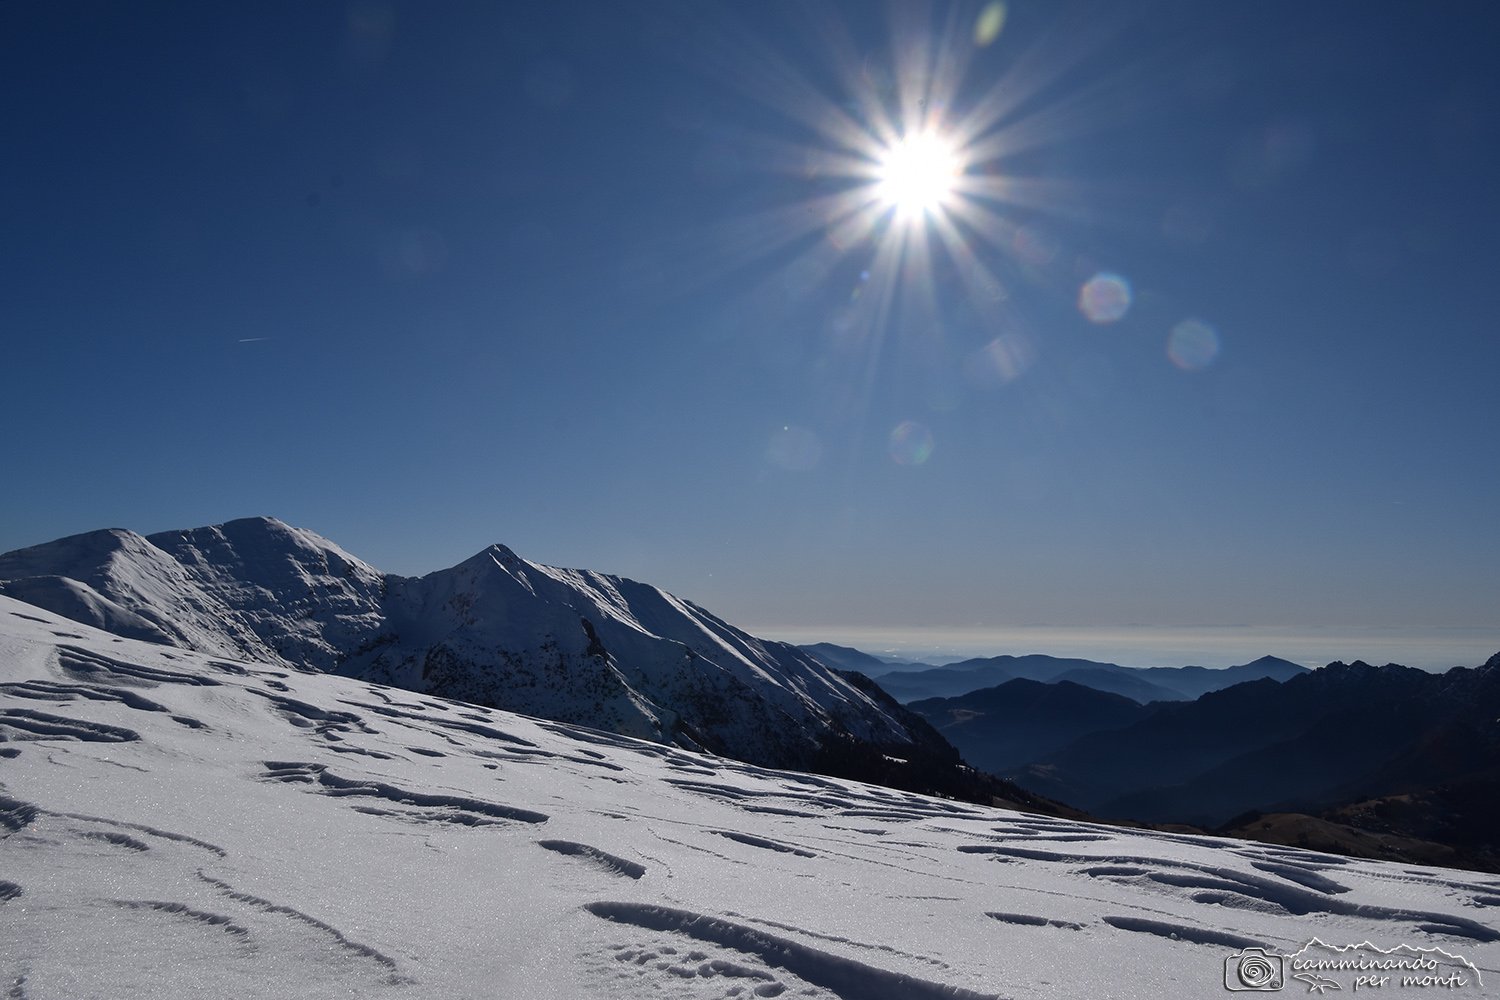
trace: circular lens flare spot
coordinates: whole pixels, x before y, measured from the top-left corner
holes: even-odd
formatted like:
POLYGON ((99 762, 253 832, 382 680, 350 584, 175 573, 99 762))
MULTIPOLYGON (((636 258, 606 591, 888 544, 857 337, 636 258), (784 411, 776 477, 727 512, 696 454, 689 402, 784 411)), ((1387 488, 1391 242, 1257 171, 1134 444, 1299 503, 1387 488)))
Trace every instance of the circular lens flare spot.
POLYGON ((1219 336, 1214 327, 1198 319, 1187 319, 1175 325, 1168 336, 1167 353, 1170 360, 1181 369, 1188 371, 1202 370, 1214 362, 1220 350, 1219 336))
POLYGON ((889 438, 889 454, 893 461, 901 465, 915 466, 924 464, 930 457, 934 446, 934 440, 931 430, 923 424, 915 421, 904 421, 893 429, 889 438))
POLYGON ((1086 318, 1096 324, 1108 324, 1120 320, 1129 309, 1132 301, 1132 293, 1128 281, 1119 275, 1108 273, 1099 273, 1082 285, 1079 294, 1077 306, 1086 318))
POLYGON ((1007 333, 999 336, 965 360, 965 374, 971 381, 986 388, 1013 382, 1026 372, 1035 360, 1035 350, 1028 339, 1016 333, 1007 333))
POLYGON ((879 161, 877 194, 881 201, 895 210, 899 217, 914 219, 944 206, 951 198, 963 166, 952 144, 930 131, 904 137, 884 151, 879 161))

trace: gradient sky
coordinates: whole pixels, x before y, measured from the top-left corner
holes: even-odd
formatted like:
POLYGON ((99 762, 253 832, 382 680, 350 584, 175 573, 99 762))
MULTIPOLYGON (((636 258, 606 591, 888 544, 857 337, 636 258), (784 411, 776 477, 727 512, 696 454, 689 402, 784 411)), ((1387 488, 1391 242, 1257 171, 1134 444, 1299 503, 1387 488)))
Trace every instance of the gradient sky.
POLYGON ((537 561, 607 570, 662 585, 748 627, 853 634, 861 627, 1170 626, 1493 628, 1500 634, 1500 340, 1498 9, 1488 3, 1012 1, 1006 8, 826 3, 369 3, 4 4, 0 9, 0 336, 7 431, 0 441, 0 551, 108 525, 150 532, 266 513, 324 534, 382 569, 414 575, 454 563, 496 540, 537 561), (883 127, 910 128, 914 113, 977 133, 948 221, 838 223, 868 182, 847 171, 883 127), (1079 293, 1099 273, 1124 279, 1129 308, 1115 321, 1079 293))

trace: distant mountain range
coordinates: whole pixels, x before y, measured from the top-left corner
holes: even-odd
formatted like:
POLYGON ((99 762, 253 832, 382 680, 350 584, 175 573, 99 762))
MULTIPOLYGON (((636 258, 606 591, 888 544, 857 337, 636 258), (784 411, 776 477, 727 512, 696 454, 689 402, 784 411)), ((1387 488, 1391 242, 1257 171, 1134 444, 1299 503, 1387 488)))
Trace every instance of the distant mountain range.
POLYGON ((107 631, 211 654, 328 672, 706 751, 762 765, 826 771, 958 794, 953 784, 989 782, 958 765, 958 754, 935 731, 861 676, 833 669, 792 645, 755 638, 692 603, 649 585, 614 576, 531 563, 497 544, 454 567, 416 578, 384 574, 320 536, 267 517, 145 536, 119 529, 96 531, 0 555, 0 593, 107 631))
POLYGON ((1199 666, 1132 668, 1113 663, 1035 654, 971 659, 941 667, 885 672, 878 679, 882 687, 899 701, 908 703, 930 698, 953 697, 1019 679, 1049 683, 1071 681, 1096 690, 1112 692, 1143 704, 1153 701, 1193 700, 1208 692, 1263 678, 1282 681, 1307 672, 1308 668, 1270 655, 1251 662, 1222 669, 1212 669, 1199 666))
POLYGON ((1491 867, 1500 855, 1500 838, 1495 834, 1500 802, 1500 653, 1483 666, 1432 673, 1403 666, 1337 662, 1279 684, 1267 678, 1207 694, 1193 702, 1151 706, 1142 717, 1122 727, 1097 730, 1022 767, 1003 770, 1034 791, 1060 797, 1105 818, 1245 828, 1259 814, 1308 814, 1329 821, 1446 845, 1491 867))
POLYGON ((932 665, 918 661, 909 661, 879 657, 855 648, 826 642, 798 646, 827 665, 838 669, 858 671, 872 678, 899 671, 911 671, 929 669, 932 665))
MULTIPOLYGON (((1500 662, 1499 653, 1483 667, 1436 674, 1394 665, 1337 662, 1278 682, 1272 675, 1206 693, 1192 701, 1156 701, 1146 704, 1069 680, 1016 679, 958 696, 911 701, 909 708, 933 724, 973 764, 1047 797, 1061 799, 1106 820, 1191 825, 1236 836, 1370 857, 1491 870, 1500 869, 1500 662)), ((1054 677, 1086 673, 1054 666, 1054 677)))

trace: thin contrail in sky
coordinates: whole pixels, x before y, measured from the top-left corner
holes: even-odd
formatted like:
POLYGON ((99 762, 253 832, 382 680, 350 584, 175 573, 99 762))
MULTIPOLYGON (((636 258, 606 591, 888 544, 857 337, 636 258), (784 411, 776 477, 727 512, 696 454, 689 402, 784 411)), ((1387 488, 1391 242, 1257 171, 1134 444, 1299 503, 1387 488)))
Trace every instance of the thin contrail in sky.
POLYGON ((252 337, 250 338, 240 338, 237 342, 242 344, 266 341, 272 338, 267 337, 252 337))

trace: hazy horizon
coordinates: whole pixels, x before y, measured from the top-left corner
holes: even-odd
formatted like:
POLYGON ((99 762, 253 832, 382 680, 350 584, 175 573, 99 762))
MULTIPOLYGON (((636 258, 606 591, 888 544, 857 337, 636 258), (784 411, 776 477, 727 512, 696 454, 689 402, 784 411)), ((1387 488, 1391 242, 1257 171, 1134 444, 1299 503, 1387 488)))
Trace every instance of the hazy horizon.
POLYGON ((769 625, 746 628, 757 636, 800 644, 830 642, 879 656, 900 657, 937 665, 969 658, 1037 654, 1088 659, 1135 667, 1198 665, 1216 669, 1241 664, 1269 654, 1313 669, 1337 660, 1362 660, 1377 665, 1393 663, 1439 672, 1455 666, 1479 667, 1500 650, 1500 629, 1478 627, 1419 630, 1373 627, 1292 628, 1272 626, 1048 626, 1042 625, 954 628, 919 627, 859 628, 788 628, 769 625))
MULTIPOLYGON (((815 625, 761 624, 736 618, 688 593, 677 593, 757 637, 801 644, 826 642, 853 647, 871 654, 939 664, 970 658, 1037 653, 1110 662, 1137 667, 1198 665, 1219 668, 1247 662, 1269 654, 1313 668, 1337 660, 1400 664, 1427 670, 1444 670, 1454 666, 1479 666, 1500 649, 1500 627, 1478 626, 1421 627, 1340 625, 1310 626, 1247 624, 1215 625, 1092 624, 948 625, 815 625)), ((448 567, 431 565, 419 573, 398 575, 419 576, 448 567)), ((607 572, 596 565, 564 567, 607 572)), ((177 525, 163 532, 200 526, 177 525)), ((518 552, 533 562, 550 563, 518 552)), ((660 585, 660 581, 645 579, 637 582, 660 585)), ((340 546, 362 559, 363 553, 340 546)))

